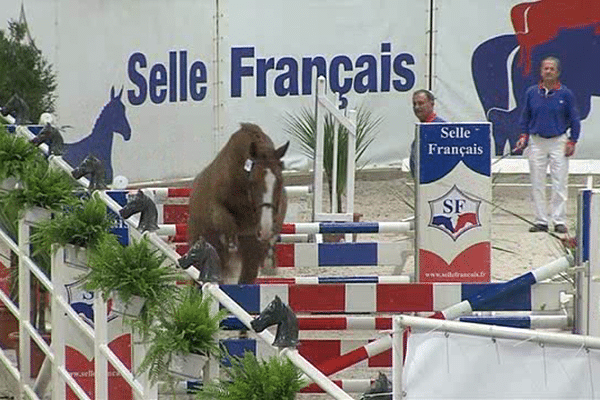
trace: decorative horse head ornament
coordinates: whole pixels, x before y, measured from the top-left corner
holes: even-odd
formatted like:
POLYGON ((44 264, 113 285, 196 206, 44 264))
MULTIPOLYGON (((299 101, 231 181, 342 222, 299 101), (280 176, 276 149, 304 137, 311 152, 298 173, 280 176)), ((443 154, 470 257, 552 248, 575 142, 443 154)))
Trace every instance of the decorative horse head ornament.
POLYGON ((3 107, 0 107, 0 112, 3 116, 12 115, 15 119, 15 125, 22 125, 30 122, 29 119, 29 107, 25 101, 17 94, 15 93, 7 102, 3 107))
POLYGON ((72 176, 76 179, 78 179, 86 175, 87 175, 90 183, 88 190, 90 191, 97 190, 101 190, 106 188, 106 184, 104 178, 104 169, 101 161, 92 155, 88 155, 82 162, 79 166, 72 171, 72 176))
POLYGON ((254 330, 259 333, 270 326, 277 325, 276 336, 273 345, 280 348, 291 347, 296 347, 298 343, 298 324, 296 316, 288 305, 284 304, 278 296, 275 296, 274 300, 270 302, 258 317, 251 321, 251 325, 254 330))
POLYGON ((59 129, 53 126, 49 123, 46 123, 43 129, 39 133, 39 134, 30 141, 34 145, 38 146, 43 143, 47 144, 49 148, 49 155, 62 155, 64 151, 64 141, 59 129))
POLYGON ((126 219, 137 213, 141 213, 138 228, 141 232, 148 231, 154 231, 159 229, 157 222, 158 216, 157 207, 151 199, 142 192, 141 188, 134 197, 128 200, 127 204, 119 212, 122 218, 126 219))
POLYGON ((361 396, 361 400, 392 400, 392 383, 383 372, 379 372, 378 378, 373 382, 371 384, 370 390, 366 392, 361 396))
POLYGON ((199 271, 198 279, 203 282, 219 282, 221 278, 220 261, 216 249, 201 236, 190 248, 187 253, 178 260, 179 267, 185 270, 191 267, 195 267, 199 271))

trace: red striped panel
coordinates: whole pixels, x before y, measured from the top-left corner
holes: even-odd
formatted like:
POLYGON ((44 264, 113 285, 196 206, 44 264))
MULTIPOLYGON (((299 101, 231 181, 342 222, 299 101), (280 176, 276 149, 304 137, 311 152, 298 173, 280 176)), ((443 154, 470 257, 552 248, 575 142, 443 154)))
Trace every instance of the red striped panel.
POLYGON ((281 234, 294 234, 296 233, 295 224, 288 223, 284 223, 282 227, 281 234))
POLYGON ((341 340, 334 339, 336 340, 300 340, 298 347, 299 354, 306 358, 310 362, 314 365, 325 362, 327 360, 339 358, 341 353, 341 340))
POLYGON ((375 317, 375 329, 378 330, 388 330, 392 329, 392 318, 390 317, 375 317))
MULTIPOLYGON (((305 387, 300 390, 300 393, 325 393, 325 391, 316 384, 315 383, 311 383, 311 384, 305 387)), ((332 382, 336 385, 341 388, 343 388, 343 381, 341 380, 332 380, 332 382)))
POLYGON ((179 236, 187 236, 187 232, 188 228, 187 223, 183 224, 176 224, 176 235, 179 236))
POLYGON ((327 285, 289 285, 289 305, 296 313, 301 312, 334 312, 345 313, 345 284, 329 284, 327 285))
POLYGON ((288 285, 295 284, 296 280, 295 278, 279 278, 268 277, 264 278, 258 278, 255 280, 255 284, 284 284, 288 285))
POLYGON ((169 236, 169 242, 172 243, 186 243, 187 241, 187 235, 176 235, 174 236, 169 236))
POLYGON ((377 287, 377 312, 408 312, 433 311, 433 285, 425 283, 415 284, 407 283, 405 284, 379 284, 377 287))
MULTIPOLYGON (((385 351, 380 354, 373 356, 368 359, 368 367, 392 367, 392 349, 388 349, 390 350, 385 351)), ((370 343, 375 340, 369 340, 370 343)))
POLYGON ((324 318, 312 317, 299 317, 298 322, 299 330, 347 330, 347 319, 344 317, 328 317, 324 318))
POLYGON ((191 193, 191 188, 169 188, 168 191, 168 197, 173 198, 180 198, 189 197, 191 193))
POLYGON ((188 219, 189 215, 188 209, 188 205, 184 204, 165 204, 163 207, 163 224, 187 224, 188 219))
POLYGON ((178 254, 182 256, 186 254, 187 253, 189 249, 189 245, 185 244, 178 244, 177 246, 176 244, 175 250, 178 254))
POLYGON ((275 247, 276 261, 277 267, 289 267, 293 268, 295 265, 295 243, 278 243, 275 247))
POLYGON ((339 357, 335 358, 331 358, 323 363, 315 366, 320 370, 327 376, 351 366, 368 358, 367 352, 363 346, 355 350, 349 352, 339 357))

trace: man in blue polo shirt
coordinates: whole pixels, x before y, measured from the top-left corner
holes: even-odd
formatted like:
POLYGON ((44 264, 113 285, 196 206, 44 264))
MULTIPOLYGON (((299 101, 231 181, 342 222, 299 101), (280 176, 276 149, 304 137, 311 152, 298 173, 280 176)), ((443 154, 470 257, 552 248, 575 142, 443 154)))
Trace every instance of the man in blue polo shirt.
MULTIPOLYGON (((446 122, 445 120, 438 116, 436 114, 434 110, 435 98, 431 91, 424 89, 419 89, 414 92, 412 97, 413 111, 415 115, 421 123, 446 122)), ((415 155, 417 151, 415 139, 411 144, 411 148, 409 160, 409 164, 411 176, 414 178, 414 174, 416 169, 416 164, 415 155)))
POLYGON ((521 135, 517 143, 516 149, 522 149, 529 146, 529 163, 536 222, 528 231, 533 232, 548 232, 549 220, 553 222, 556 233, 567 233, 566 218, 566 209, 568 194, 568 157, 574 154, 580 131, 580 119, 574 95, 568 88, 559 81, 561 69, 559 60, 555 57, 545 57, 541 64, 541 82, 528 88, 525 95, 525 105, 520 119, 521 135), (552 184, 551 212, 549 217, 546 207, 546 171, 549 164, 552 184))

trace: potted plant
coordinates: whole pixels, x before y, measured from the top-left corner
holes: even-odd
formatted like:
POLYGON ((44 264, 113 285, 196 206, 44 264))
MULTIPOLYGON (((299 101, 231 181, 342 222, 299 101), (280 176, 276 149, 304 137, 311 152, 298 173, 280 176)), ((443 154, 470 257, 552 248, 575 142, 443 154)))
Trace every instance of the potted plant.
POLYGON ((148 371, 151 382, 162 380, 173 383, 175 377, 193 379, 200 379, 202 367, 209 357, 214 357, 220 354, 218 343, 218 334, 220 330, 220 322, 227 310, 222 310, 216 313, 211 313, 212 297, 203 294, 195 285, 191 284, 178 289, 178 296, 164 306, 156 316, 156 322, 150 329, 148 340, 149 345, 145 357, 140 366, 140 372, 148 371))
POLYGON ((54 213, 53 217, 38 224, 31 236, 31 242, 38 248, 48 252, 53 244, 57 244, 63 247, 69 245, 84 248, 94 248, 105 235, 109 235, 115 221, 114 215, 108 213, 106 204, 96 195, 89 195, 85 194, 80 198, 75 200, 74 204, 54 213))
POLYGON ((225 369, 225 376, 217 381, 206 384, 196 393, 195 398, 199 400, 244 400, 251 399, 272 400, 294 400, 298 391, 303 387, 302 373, 288 358, 273 357, 265 361, 257 359, 253 353, 247 351, 242 358, 231 357, 231 367, 225 369))
POLYGON ((143 237, 139 242, 134 240, 127 246, 122 246, 115 235, 102 235, 96 246, 92 248, 88 255, 90 269, 84 278, 86 290, 99 292, 106 301, 113 296, 113 311, 140 318, 144 323, 138 327, 145 329, 150 326, 151 311, 165 304, 175 291, 177 278, 181 276, 171 264, 165 262, 167 257, 157 249, 152 248, 147 238, 143 237), (142 307, 146 310, 140 313, 142 307))
POLYGON ((24 138, 20 136, 9 134, 4 125, 0 125, 0 181, 2 189, 7 190, 14 188, 15 184, 23 176, 25 169, 35 164, 45 164, 46 162, 39 150, 32 145, 24 138))
MULTIPOLYGON (((348 130, 343 126, 330 114, 324 114, 324 143, 323 166, 328 184, 330 198, 337 196, 338 209, 333 212, 342 212, 342 196, 346 188, 346 180, 348 136, 348 130), (332 194, 333 164, 333 156, 334 134, 337 130, 338 134, 337 184, 337 193, 332 194)), ((314 111, 308 108, 302 108, 297 114, 291 113, 286 114, 284 118, 284 131, 299 143, 302 151, 309 159, 314 160, 316 149, 316 134, 317 122, 314 111)), ((377 130, 382 121, 382 117, 375 115, 363 105, 357 109, 356 144, 355 161, 358 162, 363 156, 366 150, 376 137, 377 130)))

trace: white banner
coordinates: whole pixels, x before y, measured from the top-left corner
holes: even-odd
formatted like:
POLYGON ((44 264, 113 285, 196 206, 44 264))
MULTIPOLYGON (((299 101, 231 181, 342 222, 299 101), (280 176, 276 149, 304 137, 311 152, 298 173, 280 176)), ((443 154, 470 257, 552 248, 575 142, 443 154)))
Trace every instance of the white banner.
MULTIPOLYGON (((322 72, 328 77, 329 92, 348 108, 365 107, 382 120, 376 137, 359 164, 399 167, 402 159, 408 157, 415 119, 410 102, 413 90, 431 87, 437 97, 437 112, 449 122, 492 122, 496 146, 494 151, 497 155, 512 147, 519 132, 517 124, 521 97, 528 85, 538 81, 537 62, 548 53, 558 55, 563 63, 562 81, 574 91, 583 118, 581 141, 576 158, 599 158, 596 127, 600 126, 600 115, 593 106, 600 91, 600 79, 594 69, 600 60, 594 24, 600 21, 600 15, 587 20, 583 1, 574 1, 566 14, 553 9, 552 2, 435 0, 431 20, 429 2, 405 0, 364 1, 319 0, 209 1, 181 0, 165 1, 41 0, 4 0, 0 9, 0 20, 19 19, 22 4, 31 35, 57 73, 57 113, 60 124, 73 126, 64 132, 68 152, 65 159, 75 165, 92 148, 110 169, 112 176, 125 175, 131 182, 192 177, 208 164, 242 121, 257 122, 278 145, 290 138, 284 133, 286 115, 314 108, 315 77, 322 72), (517 35, 520 24, 527 22, 533 36, 517 35), (536 15, 564 15, 548 24, 536 15), (528 3, 536 12, 524 13, 528 3), (522 52, 519 40, 527 44, 522 52), (432 50, 429 32, 433 32, 432 50)), ((284 160, 288 169, 307 169, 312 165, 294 141, 284 160)))
POLYGON ((408 399, 585 399, 600 398, 600 351, 581 348, 570 348, 504 339, 496 339, 441 332, 420 332, 413 330, 409 337, 407 354, 403 379, 403 386, 408 399))

